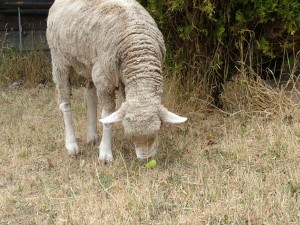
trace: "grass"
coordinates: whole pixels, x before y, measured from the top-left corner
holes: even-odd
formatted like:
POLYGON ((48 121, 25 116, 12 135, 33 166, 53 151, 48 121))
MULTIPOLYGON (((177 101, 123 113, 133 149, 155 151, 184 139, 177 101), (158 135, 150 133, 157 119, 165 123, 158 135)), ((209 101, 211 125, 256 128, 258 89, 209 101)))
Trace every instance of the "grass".
POLYGON ((5 85, 13 83, 15 81, 21 81, 28 86, 36 84, 36 83, 45 84, 50 82, 51 72, 51 65, 49 59, 50 52, 39 51, 37 48, 37 51, 19 51, 15 48, 3 47, 0 50, 0 85, 5 85))
MULTIPOLYGON (((113 151, 116 160, 111 166, 104 166, 98 162, 98 147, 85 145, 85 108, 83 88, 75 88, 73 92, 73 112, 75 127, 82 153, 78 158, 69 158, 64 147, 64 134, 62 120, 55 100, 54 87, 46 86, 12 89, 2 87, 0 93, 0 224, 231 224, 300 224, 300 176, 300 140, 299 105, 287 98, 284 92, 277 92, 261 85, 262 99, 271 99, 271 103, 262 108, 256 98, 247 104, 236 102, 243 100, 237 91, 245 81, 236 81, 223 98, 229 107, 226 112, 213 108, 206 102, 197 101, 196 97, 191 99, 186 104, 179 94, 174 95, 172 81, 166 80, 164 101, 168 107, 190 118, 186 124, 173 126, 165 125, 160 134, 161 138, 157 156, 158 168, 148 169, 139 164, 134 152, 132 143, 124 137, 121 125, 114 125, 114 136, 113 151), (239 107, 232 107, 234 100, 239 107)), ((251 83, 247 83, 244 90, 252 90, 251 94, 256 96, 251 83)))
MULTIPOLYGON (((184 89, 179 81, 180 73, 168 77, 165 81, 163 102, 171 110, 188 117, 188 123, 173 126, 165 124, 160 132, 160 144, 156 159, 159 165, 154 169, 147 169, 137 161, 132 143, 123 136, 122 126, 118 124, 114 125, 113 152, 116 160, 109 166, 103 166, 98 160, 98 146, 89 146, 85 144, 85 111, 84 88, 80 87, 82 80, 76 76, 72 82, 78 85, 73 90, 72 107, 76 133, 82 153, 78 158, 70 158, 64 148, 64 131, 62 119, 57 106, 53 85, 49 84, 51 68, 48 58, 42 52, 20 53, 11 49, 1 48, 0 66, 0 224, 148 224, 294 224, 300 224, 300 150, 300 107, 296 66, 291 66, 292 79, 285 85, 277 84, 272 88, 260 79, 245 75, 255 73, 244 65, 242 74, 226 84, 221 98, 225 107, 223 111, 214 107, 209 103, 213 100, 207 95, 208 89, 191 79, 184 89), (22 79, 22 87, 14 89, 9 88, 10 83, 22 79)), ((99 124, 99 137, 101 134, 101 125, 99 124)))

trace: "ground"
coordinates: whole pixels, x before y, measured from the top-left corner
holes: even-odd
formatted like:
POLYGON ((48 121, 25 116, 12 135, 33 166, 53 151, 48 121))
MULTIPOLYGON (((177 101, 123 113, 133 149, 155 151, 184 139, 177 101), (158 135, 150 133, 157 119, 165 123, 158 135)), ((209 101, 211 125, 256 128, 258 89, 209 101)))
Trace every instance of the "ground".
MULTIPOLYGON (((189 117, 188 123, 174 126, 165 124, 160 133, 160 145, 156 158, 158 165, 155 169, 148 169, 141 165, 136 158, 132 143, 124 137, 121 125, 114 125, 114 135, 113 152, 116 160, 112 165, 104 166, 98 160, 98 147, 85 145, 85 113, 84 88, 74 88, 72 101, 75 127, 82 153, 78 158, 69 157, 64 147, 64 136, 63 123, 55 100, 54 87, 50 86, 32 88, 0 89, 0 224, 225 224, 300 224, 300 137, 299 108, 296 104, 287 109, 279 108, 277 113, 271 114, 264 112, 238 111, 234 113, 224 112, 205 105, 197 109, 189 110, 189 106, 168 102, 167 106, 174 111, 179 110, 181 115, 189 117)), ((101 124, 99 124, 99 135, 101 135, 101 124)))

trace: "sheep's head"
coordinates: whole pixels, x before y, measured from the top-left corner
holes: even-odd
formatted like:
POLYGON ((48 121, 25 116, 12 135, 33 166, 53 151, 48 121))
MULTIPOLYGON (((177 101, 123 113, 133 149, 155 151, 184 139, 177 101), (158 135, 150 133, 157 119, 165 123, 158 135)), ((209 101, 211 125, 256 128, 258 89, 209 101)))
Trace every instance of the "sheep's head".
POLYGON ((105 118, 100 120, 103 123, 109 123, 122 122, 124 129, 125 134, 132 140, 135 146, 136 154, 139 159, 144 160, 150 158, 154 156, 157 150, 157 146, 158 132, 160 129, 162 122, 175 123, 181 123, 186 122, 187 118, 179 116, 169 111, 161 105, 157 106, 139 106, 129 107, 125 102, 119 110, 113 113, 105 118))

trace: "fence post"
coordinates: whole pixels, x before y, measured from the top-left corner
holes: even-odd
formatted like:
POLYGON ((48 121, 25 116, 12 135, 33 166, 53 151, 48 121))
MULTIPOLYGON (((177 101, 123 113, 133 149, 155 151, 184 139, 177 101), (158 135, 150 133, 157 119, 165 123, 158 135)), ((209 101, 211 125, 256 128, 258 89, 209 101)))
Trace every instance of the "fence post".
POLYGON ((23 49, 22 36, 22 31, 21 16, 21 10, 19 6, 18 9, 18 18, 19 32, 19 47, 21 51, 23 49))

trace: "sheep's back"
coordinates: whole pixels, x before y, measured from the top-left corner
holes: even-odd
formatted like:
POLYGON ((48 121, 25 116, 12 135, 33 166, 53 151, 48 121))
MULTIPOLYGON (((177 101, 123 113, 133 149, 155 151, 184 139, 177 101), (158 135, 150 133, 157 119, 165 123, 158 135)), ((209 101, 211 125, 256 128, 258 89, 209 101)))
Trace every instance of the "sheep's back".
POLYGON ((106 65, 108 72, 117 72, 120 60, 124 60, 125 50, 130 48, 135 45, 137 39, 148 41, 152 45, 161 52, 159 57, 163 58, 164 52, 164 46, 162 36, 155 23, 147 11, 134 1, 130 0, 56 0, 49 12, 48 23, 47 37, 52 54, 74 67, 75 70, 83 75, 90 74, 94 64, 100 61, 104 65, 106 65))

